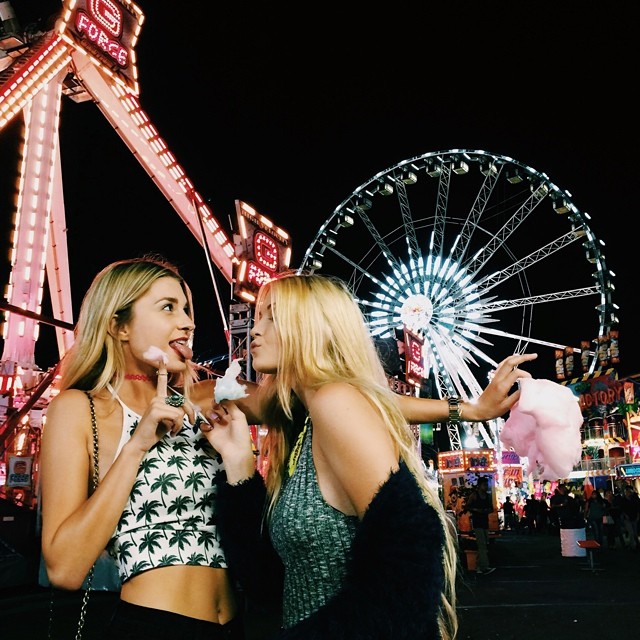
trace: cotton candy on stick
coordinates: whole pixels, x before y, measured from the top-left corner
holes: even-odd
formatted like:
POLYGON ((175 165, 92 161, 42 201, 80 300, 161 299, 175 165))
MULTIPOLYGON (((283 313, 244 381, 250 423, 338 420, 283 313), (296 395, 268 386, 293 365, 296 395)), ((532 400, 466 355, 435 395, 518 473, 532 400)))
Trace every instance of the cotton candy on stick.
POLYGON ((143 358, 150 363, 161 365, 157 368, 163 368, 167 364, 169 359, 167 355, 163 350, 156 346, 151 345, 143 354, 143 358))
POLYGON ((249 396, 246 392, 246 385, 240 384, 236 379, 241 371, 240 365, 238 361, 234 360, 227 369, 222 377, 217 380, 214 391, 214 398, 216 403, 226 400, 234 400, 249 396))
POLYGON ((158 387, 157 391, 158 395, 162 395, 166 396, 167 392, 167 373, 166 366, 169 360, 168 356, 163 350, 156 346, 152 345, 143 353, 143 358, 150 363, 158 367, 158 387))

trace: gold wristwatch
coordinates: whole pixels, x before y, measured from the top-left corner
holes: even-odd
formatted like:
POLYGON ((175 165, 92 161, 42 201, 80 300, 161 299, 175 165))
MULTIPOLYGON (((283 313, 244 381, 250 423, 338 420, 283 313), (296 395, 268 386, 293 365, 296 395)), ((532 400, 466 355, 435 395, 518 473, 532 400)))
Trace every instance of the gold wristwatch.
POLYGON ((462 420, 461 405, 462 399, 457 396, 448 396, 448 423, 460 423, 462 420))

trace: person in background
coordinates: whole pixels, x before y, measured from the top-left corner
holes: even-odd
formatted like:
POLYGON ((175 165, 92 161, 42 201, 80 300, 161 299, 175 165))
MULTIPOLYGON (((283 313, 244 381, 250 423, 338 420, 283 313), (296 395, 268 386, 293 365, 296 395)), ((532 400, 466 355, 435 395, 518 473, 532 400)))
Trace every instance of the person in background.
POLYGON ((561 520, 566 511, 570 499, 567 487, 563 482, 555 488, 554 493, 550 500, 549 519, 550 517, 550 528, 555 535, 560 535, 561 520))
POLYGON ((608 549, 616 549, 616 538, 619 542, 619 548, 623 549, 625 545, 621 527, 621 512, 619 504, 621 496, 610 489, 606 489, 604 493, 605 507, 605 516, 608 518, 604 525, 604 532, 606 539, 608 549))
POLYGON ((586 502, 584 513, 587 523, 591 530, 594 539, 602 546, 603 542, 604 528, 603 519, 606 513, 606 503, 598 489, 594 489, 586 502))
POLYGON ((489 514, 493 512, 493 500, 489 490, 489 479, 485 476, 480 476, 477 481, 475 488, 469 496, 465 508, 471 515, 473 529, 477 547, 477 566, 476 573, 482 575, 486 575, 495 571, 495 567, 490 567, 489 558, 489 514))
POLYGON ((484 393, 474 403, 410 398, 392 393, 366 322, 346 283, 326 275, 286 273, 260 288, 251 336, 252 364, 261 377, 258 390, 247 397, 214 405, 208 417, 212 425, 207 438, 224 460, 228 482, 219 494, 219 525, 230 566, 246 593, 260 601, 273 594, 283 598, 280 639, 359 639, 440 638, 450 640, 456 632, 455 590, 457 559, 456 532, 433 485, 428 480, 407 422, 444 421, 461 409, 463 419, 476 420, 497 414, 516 400, 509 393, 516 380, 526 374, 517 366, 536 355, 511 356, 501 363, 484 393), (269 426, 260 446, 268 463, 263 477, 256 469, 248 425, 259 422, 269 426))
POLYGON ((509 530, 513 530, 516 528, 515 524, 515 511, 513 503, 510 496, 506 496, 502 506, 503 510, 504 524, 504 528, 509 530))
POLYGON ((50 582, 61 589, 77 590, 106 545, 118 563, 122 585, 116 610, 106 636, 117 640, 206 639, 242 640, 244 633, 239 606, 216 525, 217 484, 223 472, 221 460, 200 431, 194 404, 202 406, 211 402, 212 382, 196 384, 190 344, 195 328, 190 291, 177 269, 159 257, 118 261, 105 267, 94 279, 81 305, 74 344, 63 359, 58 394, 49 404, 42 442, 42 552, 50 582), (94 461, 91 396, 97 424, 99 457, 94 461), (96 492, 88 492, 96 461, 100 477, 96 492), (152 347, 160 351, 150 359, 149 353, 152 347))
POLYGON ((622 517, 621 523, 623 531, 625 535, 627 547, 633 550, 638 550, 640 547, 638 539, 638 525, 640 517, 640 498, 631 485, 624 485, 622 498, 620 501, 620 506, 622 517))
POLYGON ((522 525, 524 530, 526 528, 529 534, 536 532, 537 519, 538 513, 538 502, 533 494, 525 497, 524 514, 522 525))
POLYGON ((537 511, 535 528, 537 532, 542 533, 547 532, 549 527, 549 505, 547 501, 547 494, 543 491, 540 498, 537 502, 537 511))

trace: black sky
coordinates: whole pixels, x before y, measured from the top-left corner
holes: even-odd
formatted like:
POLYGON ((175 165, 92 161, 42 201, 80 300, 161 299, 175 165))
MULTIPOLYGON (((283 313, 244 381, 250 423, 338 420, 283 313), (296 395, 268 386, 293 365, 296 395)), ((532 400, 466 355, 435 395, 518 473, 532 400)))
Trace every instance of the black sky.
MULTIPOLYGON (((219 220, 231 231, 235 199, 245 200, 293 235, 293 267, 297 265, 322 223, 353 190, 375 174, 403 160, 432 151, 458 148, 481 149, 509 156, 547 174, 555 184, 570 192, 576 205, 591 214, 593 231, 605 244, 606 265, 617 275, 614 300, 620 307, 621 376, 640 372, 640 346, 635 338, 636 271, 638 155, 637 95, 638 61, 637 11, 633 3, 559 2, 495 2, 427 3, 397 2, 375 9, 369 4, 314 4, 175 2, 139 0, 146 19, 137 49, 142 105, 219 220)), ((95 273, 112 260, 156 250, 178 263, 195 290, 197 319, 196 354, 212 355, 226 352, 221 323, 204 252, 92 102, 77 104, 65 97, 62 107, 60 138, 73 296, 77 305, 95 273)), ((8 239, 22 120, 17 118, 0 133, 0 192, 5 244, 8 239)), ((13 0, 22 23, 56 13, 60 3, 13 0)), ((44 327, 37 357, 40 367, 51 365, 50 332, 44 327)), ((540 354, 539 377, 553 377, 553 353, 540 354)), ((229 285, 218 276, 225 305, 229 300, 229 285)), ((556 320, 566 327, 577 321, 569 314, 556 320)), ((576 331, 575 344, 585 337, 576 331)))

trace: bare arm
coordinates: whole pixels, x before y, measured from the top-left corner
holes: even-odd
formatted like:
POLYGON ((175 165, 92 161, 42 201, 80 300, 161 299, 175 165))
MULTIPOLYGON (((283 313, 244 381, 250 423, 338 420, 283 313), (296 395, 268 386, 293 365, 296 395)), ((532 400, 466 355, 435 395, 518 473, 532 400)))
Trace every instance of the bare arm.
MULTIPOLYGON (((509 393, 519 378, 528 378, 532 375, 518 367, 523 363, 535 359, 538 354, 524 354, 510 356, 504 359, 498 366, 491 381, 477 399, 462 403, 461 410, 463 419, 469 421, 481 421, 493 419, 503 416, 515 403, 518 399, 520 394, 519 390, 509 393)), ((448 399, 425 399, 408 396, 398 395, 400 408, 407 421, 412 424, 442 422, 448 420, 448 399)))

